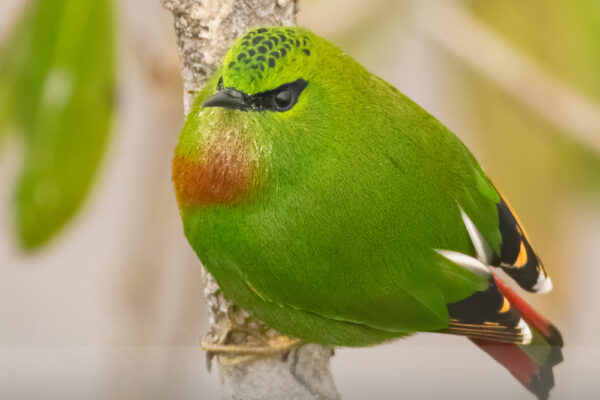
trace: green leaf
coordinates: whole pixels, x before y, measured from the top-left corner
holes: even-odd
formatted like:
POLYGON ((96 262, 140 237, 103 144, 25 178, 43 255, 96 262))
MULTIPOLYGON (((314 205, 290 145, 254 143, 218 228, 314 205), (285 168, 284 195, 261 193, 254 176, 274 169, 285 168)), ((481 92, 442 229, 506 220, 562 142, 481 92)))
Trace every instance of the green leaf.
POLYGON ((2 139, 10 132, 14 130, 15 114, 13 101, 15 90, 16 92, 16 81, 19 71, 23 69, 26 62, 26 52, 22 44, 27 38, 27 26, 31 24, 32 16, 32 12, 27 12, 22 16, 19 23, 0 48, 0 145, 2 139))
POLYGON ((9 118, 23 137, 24 161, 15 192, 16 224, 19 238, 24 248, 34 248, 51 238, 75 213, 89 189, 106 146, 114 102, 115 66, 113 5, 111 0, 39 0, 32 3, 5 55, 9 65, 15 66, 5 99, 10 104, 6 107, 12 114, 9 118))

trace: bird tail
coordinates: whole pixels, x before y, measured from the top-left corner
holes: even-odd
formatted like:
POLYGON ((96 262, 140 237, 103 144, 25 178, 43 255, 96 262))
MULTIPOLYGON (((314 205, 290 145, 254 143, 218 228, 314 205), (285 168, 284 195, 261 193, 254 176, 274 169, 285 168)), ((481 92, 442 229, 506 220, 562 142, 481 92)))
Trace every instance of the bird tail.
POLYGON ((521 345, 478 338, 469 339, 502 365, 523 385, 540 399, 548 399, 550 390, 554 385, 553 367, 563 360, 562 351, 563 341, 560 333, 557 328, 530 306, 498 278, 494 276, 495 283, 502 294, 518 311, 531 330, 533 338, 528 345, 521 345))

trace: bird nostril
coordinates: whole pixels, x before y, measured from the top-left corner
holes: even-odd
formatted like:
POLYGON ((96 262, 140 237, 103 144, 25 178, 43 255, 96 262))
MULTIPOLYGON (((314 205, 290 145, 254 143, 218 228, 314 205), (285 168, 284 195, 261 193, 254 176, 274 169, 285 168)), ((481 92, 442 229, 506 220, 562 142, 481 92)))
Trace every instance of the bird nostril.
POLYGON ((243 93, 239 91, 234 90, 234 91, 229 92, 229 94, 232 98, 236 98, 240 99, 243 98, 243 93))

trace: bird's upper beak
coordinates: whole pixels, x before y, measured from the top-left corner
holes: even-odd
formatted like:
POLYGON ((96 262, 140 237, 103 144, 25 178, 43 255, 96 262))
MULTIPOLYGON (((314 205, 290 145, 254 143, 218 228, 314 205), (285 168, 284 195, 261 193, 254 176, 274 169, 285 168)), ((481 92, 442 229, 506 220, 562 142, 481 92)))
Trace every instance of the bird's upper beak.
POLYGON ((249 105, 248 100, 246 95, 242 92, 232 88, 224 88, 219 91, 211 96, 203 103, 203 107, 222 107, 232 109, 236 109, 246 111, 249 109, 249 105))

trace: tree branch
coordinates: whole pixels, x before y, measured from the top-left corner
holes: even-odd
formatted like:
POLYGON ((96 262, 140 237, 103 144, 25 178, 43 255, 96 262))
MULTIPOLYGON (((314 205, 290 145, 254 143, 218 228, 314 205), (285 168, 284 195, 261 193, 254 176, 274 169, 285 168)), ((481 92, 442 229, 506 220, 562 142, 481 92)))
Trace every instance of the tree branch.
MULTIPOLYGON (((172 12, 182 63, 182 73, 184 81, 184 104, 185 114, 189 112, 196 93, 204 84, 209 76, 217 67, 235 38, 249 29, 258 26, 293 25, 295 21, 296 5, 295 0, 161 0, 164 7, 172 12)), ((222 391, 224 399, 296 399, 300 400, 317 399, 339 399, 330 369, 330 358, 333 351, 314 344, 307 344, 292 350, 289 354, 258 358, 252 357, 240 363, 239 357, 232 365, 231 357, 217 356, 222 382, 222 391)), ((209 308, 210 330, 204 340, 226 345, 255 345, 258 338, 272 339, 278 336, 276 332, 226 300, 214 279, 207 272, 205 294, 209 308), (244 327, 232 332, 231 326, 244 327)))

